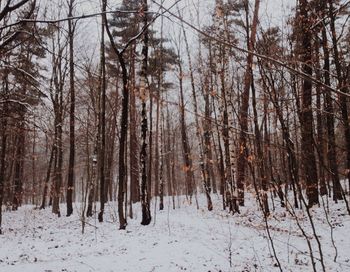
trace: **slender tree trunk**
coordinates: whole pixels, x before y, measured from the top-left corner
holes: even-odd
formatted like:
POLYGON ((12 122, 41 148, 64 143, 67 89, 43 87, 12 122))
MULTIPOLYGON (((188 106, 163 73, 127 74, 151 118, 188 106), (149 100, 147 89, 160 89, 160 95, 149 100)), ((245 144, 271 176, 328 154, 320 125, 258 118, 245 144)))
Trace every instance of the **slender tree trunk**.
POLYGON ((46 173, 46 177, 45 179, 43 193, 42 200, 41 204, 40 209, 45 209, 46 205, 46 202, 48 187, 51 174, 52 165, 53 165, 54 158, 56 155, 56 148, 54 143, 51 149, 50 156, 50 158, 48 164, 47 172, 46 173))
MULTIPOLYGON (((100 117, 101 137, 100 135, 101 143, 99 152, 100 170, 100 211, 98 217, 99 222, 103 222, 104 207, 106 202, 105 185, 105 160, 106 156, 105 152, 106 148, 106 80, 105 57, 105 43, 104 39, 105 27, 106 22, 104 17, 102 17, 101 33, 100 66, 100 82, 101 104, 100 109, 101 107, 100 117)), ((106 1, 102 1, 102 13, 105 13, 106 9, 106 1)))
POLYGON ((193 172, 192 165, 191 152, 188 140, 187 130, 185 120, 185 106, 184 101, 183 80, 183 76, 182 65, 179 60, 178 67, 179 65, 179 77, 180 99, 180 119, 181 133, 181 137, 183 153, 184 166, 183 169, 185 173, 186 194, 190 199, 190 203, 192 202, 193 190, 193 182, 192 177, 193 179, 192 170, 193 172))
POLYGON ((221 86, 222 107, 221 111, 223 120, 222 133, 224 148, 224 155, 223 160, 225 163, 224 179, 225 181, 224 189, 225 197, 225 206, 228 207, 230 211, 239 213, 239 209, 237 201, 237 196, 235 193, 235 188, 234 179, 231 162, 230 151, 231 153, 230 146, 229 124, 228 109, 228 105, 226 92, 225 77, 225 62, 226 62, 224 53, 223 51, 221 55, 221 59, 222 67, 220 72, 221 86))
MULTIPOLYGON (((244 78, 244 86, 242 96, 241 106, 239 112, 239 122, 241 131, 239 137, 239 144, 238 146, 239 150, 237 160, 237 183, 239 204, 244 207, 244 197, 245 175, 245 171, 247 160, 247 143, 248 121, 249 96, 249 92, 251 85, 252 76, 253 54, 249 53, 247 57, 247 61, 245 73, 244 78)), ((258 22, 258 15, 260 2, 259 0, 255 0, 254 14, 252 24, 249 32, 249 26, 247 23, 247 35, 250 31, 250 38, 248 34, 247 40, 248 42, 248 50, 253 51, 255 45, 256 37, 256 33, 258 22)), ((249 14, 248 1, 246 1, 246 13, 247 19, 249 14)), ((248 22, 248 18, 246 21, 248 22)))
MULTIPOLYGON (((70 106, 69 137, 70 146, 69 153, 68 177, 67 182, 67 199, 66 197, 67 205, 67 216, 70 216, 73 212, 73 203, 74 177, 75 152, 75 82, 74 78, 75 74, 74 69, 74 28, 73 21, 69 19, 68 24, 69 48, 69 66, 70 72, 69 70, 70 80, 70 106)), ((69 12, 68 17, 73 17, 73 12, 74 4, 75 0, 70 0, 69 5, 69 12)))
POLYGON ((33 122, 34 123, 33 130, 33 134, 32 153, 32 205, 35 205, 36 207, 36 152, 36 140, 37 134, 35 125, 35 117, 34 115, 33 122))
MULTIPOLYGON (((257 163, 258 173, 260 177, 260 181, 262 190, 264 192, 260 193, 259 189, 256 193, 258 193, 262 195, 258 197, 263 210, 264 216, 268 216, 270 212, 269 210, 268 201, 268 197, 267 193, 268 189, 267 182, 267 176, 265 170, 264 155, 262 145, 262 138, 260 128, 259 129, 258 116, 256 102, 256 94, 253 76, 252 74, 251 84, 252 94, 252 103, 254 115, 254 123, 255 139, 257 158, 257 163)), ((253 185, 257 186, 257 184, 253 185)))
POLYGON ((164 121, 163 110, 162 108, 161 121, 160 141, 161 144, 160 149, 160 159, 159 178, 159 199, 160 197, 159 209, 162 210, 164 209, 164 165, 165 161, 164 146, 165 142, 164 135, 164 121))
POLYGON ((14 190, 13 203, 12 209, 17 210, 19 206, 21 206, 22 202, 23 190, 23 168, 25 152, 25 109, 23 105, 20 104, 19 115, 18 133, 16 137, 15 155, 14 172, 14 190))
POLYGON ((59 100, 59 108, 57 114, 57 118, 56 122, 57 130, 56 144, 57 148, 57 156, 55 168, 54 173, 54 178, 52 196, 52 212, 60 217, 61 216, 60 211, 60 207, 59 207, 61 191, 62 181, 62 176, 63 156, 63 152, 62 129, 62 124, 63 120, 62 116, 63 112, 62 113, 63 101, 63 97, 62 90, 59 95, 60 96, 59 100))
MULTIPOLYGON (((196 134, 199 145, 200 168, 203 181, 203 185, 207 200, 207 207, 210 212, 213 208, 211 197, 210 195, 211 191, 210 182, 210 178, 207 166, 208 166, 207 162, 207 158, 208 152, 203 142, 203 137, 201 137, 199 120, 198 115, 198 111, 197 98, 193 71, 192 62, 189 46, 186 33, 183 25, 182 27, 187 55, 189 66, 190 77, 191 85, 192 96, 194 109, 194 114, 196 126, 196 134), (206 149, 206 153, 204 155, 204 149, 206 149)), ((207 137, 206 141, 210 140, 210 136, 207 131, 204 131, 204 137, 207 137)), ((207 82, 203 84, 209 84, 207 82)), ((208 88, 206 85, 204 88, 208 88)), ((207 125, 205 129, 208 129, 207 125)))
MULTIPOLYGON (((317 144, 316 148, 318 156, 318 171, 320 190, 320 196, 327 195, 326 181, 325 178, 325 160, 324 156, 325 152, 324 131, 324 121, 323 123, 324 116, 321 101, 321 86, 317 84, 316 89, 316 104, 317 112, 316 117, 317 139, 317 144)), ((318 39, 316 39, 314 47, 316 59, 316 77, 320 82, 321 80, 320 58, 319 53, 320 45, 318 39)))
MULTIPOLYGON (((280 123, 282 131, 283 142, 284 142, 286 149, 288 165, 289 173, 290 178, 294 196, 294 206, 298 209, 298 203, 297 190, 300 186, 299 185, 299 178, 298 171, 299 167, 296 155, 295 146, 290 134, 288 125, 285 121, 283 117, 282 106, 278 102, 277 92, 273 82, 266 75, 265 70, 261 67, 260 71, 264 73, 262 76, 263 82, 267 89, 269 97, 276 111, 276 117, 280 123), (270 91, 269 86, 271 89, 270 91)), ((267 69, 271 69, 268 66, 267 69)), ((283 155, 280 156, 284 157, 283 155)))
MULTIPOLYGON (((348 79, 342 75, 341 59, 338 47, 338 38, 336 32, 335 21, 336 19, 334 11, 333 2, 334 1, 328 0, 329 4, 329 13, 331 34, 332 42, 333 46, 334 60, 335 67, 338 80, 338 89, 345 93, 349 93, 348 83, 348 79)), ((339 101, 341 112, 342 121, 346 148, 346 159, 347 177, 350 186, 350 126, 348 108, 348 98, 345 96, 339 96, 339 101)), ((333 198, 335 201, 343 199, 343 191, 342 187, 340 183, 336 182, 333 186, 333 198)))
MULTIPOLYGON (((335 129, 335 123, 334 112, 333 99, 331 94, 329 90, 325 88, 324 93, 324 102, 325 106, 324 107, 326 114, 327 139, 327 157, 330 170, 331 174, 331 177, 333 185, 333 190, 339 186, 340 182, 337 160, 336 148, 335 129)), ((327 86, 331 86, 330 75, 330 55, 327 36, 327 32, 325 26, 322 29, 322 46, 324 57, 323 56, 324 62, 323 68, 324 72, 324 81, 327 86)), ((334 199, 338 200, 338 196, 334 196, 334 199)))
MULTIPOLYGON (((140 78, 140 90, 142 101, 142 122, 141 131, 142 137, 141 160, 141 200, 142 214, 142 218, 141 225, 148 225, 151 221, 150 202, 149 204, 150 196, 150 182, 151 176, 147 176, 147 130, 148 126, 147 122, 146 105, 146 91, 149 87, 146 87, 147 81, 148 54, 148 30, 146 29, 143 35, 142 60, 140 78)), ((142 4, 143 12, 143 23, 146 28, 148 22, 147 17, 148 5, 147 0, 143 0, 142 4)), ((153 162, 149 161, 149 165, 153 162)), ((151 101, 153 99, 150 97, 151 101)))
MULTIPOLYGON (((119 144, 119 176, 118 199, 118 215, 119 219, 120 229, 125 229, 127 224, 126 219, 124 213, 124 198, 125 190, 124 186, 126 179, 127 174, 126 169, 125 155, 126 149, 126 141, 128 129, 128 118, 129 96, 129 86, 128 73, 126 64, 123 53, 126 51, 120 52, 117 46, 114 41, 112 34, 109 29, 108 24, 106 24, 106 30, 113 48, 113 49, 117 56, 122 74, 122 82, 123 86, 122 90, 122 109, 120 125, 121 127, 120 131, 119 144)), ((103 15, 105 23, 107 22, 106 13, 104 13, 103 15)))
MULTIPOLYGON (((217 155, 218 161, 217 166, 220 177, 220 193, 222 196, 223 206, 223 210, 224 208, 225 210, 227 201, 226 200, 226 193, 225 195, 226 190, 225 189, 226 185, 225 176, 224 157, 221 142, 220 134, 220 130, 218 125, 218 121, 214 98, 213 100, 213 108, 216 127, 216 128, 218 151, 219 154, 217 155)), ((213 149, 216 151, 216 148, 213 149)))
MULTIPOLYGON (((4 184, 5 180, 6 164, 7 141, 7 120, 6 115, 8 110, 7 101, 5 101, 3 105, 2 111, 0 117, 1 139, 0 161, 0 236, 2 233, 2 207, 4 196, 4 184)), ((6 91, 7 93, 8 86, 8 82, 6 77, 5 81, 6 91)))
POLYGON ((132 56, 131 57, 132 61, 131 66, 132 85, 133 87, 130 93, 130 165, 129 169, 130 173, 130 194, 131 202, 134 203, 140 201, 139 178, 139 172, 140 174, 139 165, 139 142, 137 134, 137 113, 135 91, 136 93, 135 78, 135 62, 134 58, 135 52, 134 46, 131 51, 132 56))

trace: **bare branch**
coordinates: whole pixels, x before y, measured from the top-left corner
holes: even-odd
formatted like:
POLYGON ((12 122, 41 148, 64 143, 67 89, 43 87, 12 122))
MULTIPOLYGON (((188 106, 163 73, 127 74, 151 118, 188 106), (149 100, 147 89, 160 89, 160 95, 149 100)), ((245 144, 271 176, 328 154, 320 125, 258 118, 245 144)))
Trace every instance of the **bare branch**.
POLYGON ((163 9, 172 16, 182 22, 189 27, 205 37, 216 42, 239 51, 247 54, 251 54, 258 58, 262 59, 266 61, 271 62, 277 65, 285 68, 294 74, 311 81, 339 95, 346 97, 350 97, 350 95, 338 89, 336 89, 328 85, 313 77, 311 77, 305 73, 301 71, 291 67, 286 62, 261 54, 257 53, 257 52, 245 49, 234 44, 228 43, 210 35, 185 20, 160 4, 153 0, 150 0, 154 3, 163 9))

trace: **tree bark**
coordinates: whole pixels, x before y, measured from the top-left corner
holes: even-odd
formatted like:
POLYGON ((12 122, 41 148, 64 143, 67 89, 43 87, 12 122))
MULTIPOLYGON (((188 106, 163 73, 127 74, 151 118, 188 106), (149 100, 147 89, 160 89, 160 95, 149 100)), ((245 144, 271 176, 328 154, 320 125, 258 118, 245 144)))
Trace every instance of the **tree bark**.
MULTIPOLYGON (((74 30, 73 21, 69 19, 68 24, 69 48, 69 66, 70 72, 69 70, 70 78, 70 111, 69 116, 70 114, 69 129, 69 141, 70 145, 69 154, 68 176, 67 183, 67 193, 66 191, 67 197, 66 199, 67 203, 67 218, 73 213, 73 203, 74 177, 75 152, 75 88, 74 55, 74 30)), ((69 11, 68 17, 73 17, 73 7, 75 0, 70 0, 68 7, 69 11)))
MULTIPOLYGON (((141 132, 142 138, 141 159, 141 196, 142 218, 141 225, 149 225, 152 219, 150 209, 150 202, 149 204, 150 196, 150 182, 151 176, 147 176, 147 134, 148 126, 147 122, 146 103, 146 99, 148 86, 146 88, 147 80, 148 51, 148 32, 147 28, 143 34, 142 58, 140 78, 140 91, 142 103, 142 119, 141 132)), ((147 17, 148 5, 147 0, 143 0, 142 4, 143 12, 143 23, 146 28, 148 22, 147 17)), ((148 163, 150 164, 153 162, 149 161, 148 163)))
MULTIPOLYGON (((308 206, 311 207, 314 205, 319 203, 318 196, 318 183, 316 162, 314 144, 313 122, 312 101, 312 84, 311 80, 304 78, 302 81, 302 88, 301 92, 302 100, 300 120, 301 126, 301 158, 303 162, 303 169, 306 186, 306 192, 308 199, 308 206)), ((300 37, 300 59, 302 62, 302 71, 309 76, 312 77, 312 47, 311 43, 312 33, 310 29, 311 24, 308 9, 309 9, 307 0, 300 0, 299 5, 299 15, 297 18, 299 26, 298 30, 300 37)))
MULTIPOLYGON (((106 202, 105 183, 105 160, 106 156, 105 152, 106 148, 106 80, 105 57, 105 43, 104 38, 106 19, 105 17, 102 17, 101 33, 100 58, 100 85, 101 101, 100 99, 101 105, 100 120, 101 134, 100 138, 101 142, 99 153, 100 169, 99 168, 100 174, 100 211, 98 217, 99 222, 103 222, 104 207, 106 202)), ((105 13, 106 9, 106 1, 102 1, 102 13, 105 13)))
MULTIPOLYGON (((244 84, 242 96, 241 105, 239 112, 239 122, 241 131, 239 137, 239 144, 238 146, 239 150, 237 160, 237 178, 238 200, 240 205, 244 207, 244 202, 245 172, 247 161, 247 143, 248 121, 249 95, 251 84, 252 76, 253 54, 249 53, 247 57, 247 61, 246 68, 244 76, 244 84)), ((247 33, 248 35, 247 40, 248 50, 253 52, 254 48, 256 39, 256 34, 258 22, 258 17, 260 2, 260 0, 255 0, 254 12, 253 19, 250 31, 249 31, 249 25, 247 23, 247 33), (251 33, 249 38, 249 32, 251 33)), ((246 1, 246 16, 248 16, 249 9, 248 6, 248 1, 246 1)), ((246 21, 248 22, 248 18, 246 21)))

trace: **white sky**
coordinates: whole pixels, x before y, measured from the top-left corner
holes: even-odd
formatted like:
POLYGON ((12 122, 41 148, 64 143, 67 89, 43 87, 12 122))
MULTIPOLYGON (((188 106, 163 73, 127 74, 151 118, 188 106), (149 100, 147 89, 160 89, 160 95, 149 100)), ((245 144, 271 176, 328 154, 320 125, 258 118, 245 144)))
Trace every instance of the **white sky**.
MULTIPOLYGON (((80 20, 78 24, 76 43, 76 47, 77 57, 85 57, 98 56, 99 30, 100 17, 95 18, 80 20)), ((260 10, 260 21, 262 25, 266 27, 271 26, 278 26, 283 30, 285 23, 285 19, 290 13, 291 8, 295 5, 295 0, 262 0, 260 10)), ((211 13, 215 4, 215 0, 182 0, 179 4, 180 8, 183 13, 185 20, 189 21, 198 26, 197 21, 196 9, 199 7, 199 14, 200 16, 199 23, 202 27, 210 22, 211 13)), ((100 0, 77 0, 77 5, 75 13, 77 15, 100 12, 100 0)), ((58 3, 61 2, 65 3, 67 0, 40 0, 42 10, 46 6, 50 6, 49 12, 55 13, 47 17, 65 17, 64 6, 60 10, 58 3), (59 11, 61 14, 57 15, 59 11)), ((179 23, 175 18, 173 22, 165 18, 164 21, 164 34, 171 36, 178 36, 180 29, 179 23)), ((109 9, 117 9, 121 1, 117 0, 112 1, 108 1, 109 9)), ((190 44, 196 44, 190 40, 196 39, 195 33, 187 28, 190 44)), ((164 5, 168 7, 174 3, 174 0, 164 0, 164 5)), ((160 26, 160 20, 158 17, 155 27, 160 26)), ((154 5, 150 10, 158 10, 154 5)), ((252 7, 254 4, 254 0, 250 0, 252 7)), ((176 12, 176 7, 172 11, 176 12)), ((161 2, 161 0, 156 1, 161 2)))

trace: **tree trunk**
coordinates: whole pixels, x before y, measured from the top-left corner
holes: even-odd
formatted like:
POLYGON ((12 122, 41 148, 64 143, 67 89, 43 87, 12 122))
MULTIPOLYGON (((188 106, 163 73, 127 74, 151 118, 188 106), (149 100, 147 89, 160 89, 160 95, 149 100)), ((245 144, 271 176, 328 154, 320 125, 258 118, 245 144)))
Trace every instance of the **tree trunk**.
POLYGON ((192 171, 193 171, 192 166, 191 152, 190 147, 188 141, 187 130, 185 120, 185 112, 183 84, 183 76, 182 65, 180 60, 178 64, 179 68, 179 77, 180 99, 180 119, 181 133, 181 137, 183 153, 184 166, 183 169, 185 173, 186 195, 190 200, 190 204, 192 201, 193 192, 193 188, 192 171))
MULTIPOLYGON (((336 70, 338 81, 338 89, 345 93, 349 93, 348 83, 348 79, 342 75, 341 61, 338 46, 338 38, 336 34, 335 20, 336 20, 335 14, 333 9, 333 1, 329 0, 329 13, 331 33, 333 48, 334 58, 334 62, 336 70)), ((345 96, 339 96, 339 101, 341 112, 342 121, 346 148, 346 161, 347 177, 350 185, 350 127, 348 109, 348 98, 345 96)), ((333 198, 335 201, 343 199, 343 192, 341 184, 337 182, 338 183, 333 184, 333 198)))
MULTIPOLYGON (((101 107, 100 118, 101 135, 100 137, 101 141, 99 153, 100 179, 100 211, 98 217, 99 222, 103 222, 104 207, 106 202, 105 185, 105 162, 106 154, 105 156, 106 136, 106 80, 105 57, 105 44, 104 40, 105 26, 106 22, 104 17, 102 17, 101 32, 100 67, 100 87, 101 101, 100 99, 101 104, 100 109, 101 107)), ((105 13, 106 9, 106 1, 102 1, 102 13, 105 13)))
MULTIPOLYGON (((237 178, 238 198, 240 206, 244 206, 244 196, 245 176, 245 172, 247 160, 247 143, 248 121, 249 96, 249 92, 251 85, 252 76, 253 54, 249 53, 247 57, 247 61, 245 73, 244 78, 244 84, 242 96, 241 105, 239 112, 239 122, 241 131, 239 137, 239 144, 238 146, 239 150, 237 160, 237 178)), ((256 33, 258 21, 258 14, 259 10, 260 0, 255 0, 254 14, 252 23, 250 31, 249 30, 248 19, 247 20, 247 34, 248 50, 253 51, 254 49, 256 37, 256 33), (249 32, 251 33, 249 38, 249 32)), ((246 1, 246 14, 247 18, 249 14, 248 1, 246 1)))
MULTIPOLYGON (((74 75, 75 77, 74 68, 74 30, 73 21, 69 19, 68 24, 69 48, 69 66, 70 72, 69 70, 70 78, 70 105, 69 138, 70 147, 69 152, 69 160, 68 171, 67 188, 67 218, 73 213, 73 203, 74 177, 75 152, 75 88, 74 75)), ((73 7, 75 0, 70 0, 69 5, 69 12, 68 17, 72 17, 73 7)))
MULTIPOLYGON (((302 88, 301 92, 302 100, 302 104, 300 120, 301 126, 301 157, 303 164, 304 177, 306 182, 306 192, 308 199, 308 206, 311 207, 314 205, 319 203, 318 196, 318 185, 316 161, 315 155, 314 142, 313 124, 312 101, 312 84, 311 80, 304 78, 302 82, 302 88)), ((308 2, 305 0, 300 0, 299 5, 299 16, 297 17, 299 24, 298 30, 300 35, 300 58, 302 62, 302 71, 309 76, 312 77, 312 48, 311 43, 312 33, 310 29, 311 24, 308 9, 308 2)))
POLYGON ((137 113, 135 91, 136 93, 135 78, 135 61, 134 59, 135 51, 134 47, 131 51, 132 56, 131 57, 132 61, 131 66, 132 85, 133 87, 130 93, 130 165, 129 169, 130 173, 130 198, 132 203, 136 203, 136 202, 140 201, 139 178, 139 172, 140 174, 139 165, 139 142, 137 134, 137 113))
POLYGON ((57 152, 56 151, 55 144, 54 144, 51 149, 49 163, 48 161, 48 166, 46 174, 46 178, 45 179, 43 192, 42 201, 40 208, 41 209, 45 209, 46 205, 46 202, 48 187, 51 174, 52 165, 57 152))
MULTIPOLYGON (((146 107, 146 99, 148 87, 146 87, 147 80, 148 50, 148 30, 145 30, 143 36, 142 59, 140 78, 140 91, 142 102, 142 119, 141 132, 142 138, 141 159, 141 200, 142 214, 142 218, 141 225, 148 225, 151 221, 150 202, 149 204, 150 196, 150 188, 148 188, 150 184, 149 179, 151 179, 151 175, 147 177, 147 128, 148 130, 146 107)), ((143 21, 145 28, 147 25, 147 15, 148 7, 147 0, 143 0, 142 4, 143 12, 143 21)), ((149 161, 149 165, 153 162, 149 161)))
MULTIPOLYGON (((7 120, 6 116, 8 109, 7 105, 7 101, 5 101, 3 105, 2 111, 0 117, 1 139, 0 161, 0 234, 2 234, 2 207, 4 195, 4 183, 5 179, 6 163, 7 141, 7 120)), ((5 84, 6 88, 6 92, 7 92, 8 86, 8 82, 6 77, 5 84)))
MULTIPOLYGON (((333 99, 331 93, 328 89, 324 89, 324 105, 325 103, 324 109, 326 113, 327 141, 327 157, 330 170, 331 174, 331 177, 333 185, 333 190, 340 185, 340 181, 338 167, 336 150, 335 127, 334 109, 333 104, 333 99)), ((323 68, 324 72, 324 81, 327 86, 331 86, 330 75, 330 55, 327 36, 327 32, 325 26, 322 29, 322 47, 324 55, 324 64, 323 68)), ((338 199, 339 195, 333 197, 336 201, 338 199)), ((335 191, 332 192, 335 193, 335 191)))

